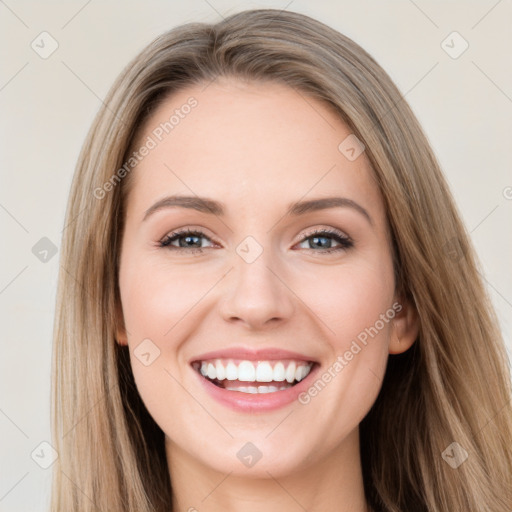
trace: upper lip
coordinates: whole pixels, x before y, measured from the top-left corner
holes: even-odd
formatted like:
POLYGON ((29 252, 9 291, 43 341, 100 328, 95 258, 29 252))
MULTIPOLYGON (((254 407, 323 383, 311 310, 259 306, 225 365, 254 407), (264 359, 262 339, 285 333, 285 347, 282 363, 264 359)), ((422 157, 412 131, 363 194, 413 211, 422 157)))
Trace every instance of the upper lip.
POLYGON ((296 352, 276 348, 252 349, 245 347, 233 347, 225 349, 204 353, 194 357, 190 362, 210 360, 211 359, 235 359, 255 361, 272 360, 279 360, 288 359, 299 360, 309 362, 316 362, 313 358, 296 352))

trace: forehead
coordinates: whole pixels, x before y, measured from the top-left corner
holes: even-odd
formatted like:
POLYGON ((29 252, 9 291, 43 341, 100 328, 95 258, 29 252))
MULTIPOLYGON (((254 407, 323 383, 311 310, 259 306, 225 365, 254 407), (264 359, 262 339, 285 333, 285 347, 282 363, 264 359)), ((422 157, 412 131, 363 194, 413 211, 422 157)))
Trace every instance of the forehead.
POLYGON ((223 78, 208 84, 193 85, 172 94, 165 99, 146 121, 135 146, 136 150, 144 145, 152 147, 132 171, 134 180, 129 202, 139 210, 148 207, 150 202, 169 194, 177 193, 213 197, 233 206, 239 212, 244 209, 257 207, 261 212, 304 198, 341 194, 377 208, 382 207, 379 193, 364 151, 357 159, 348 159, 339 146, 352 137, 351 131, 336 113, 324 103, 286 85, 273 82, 246 82, 223 78))

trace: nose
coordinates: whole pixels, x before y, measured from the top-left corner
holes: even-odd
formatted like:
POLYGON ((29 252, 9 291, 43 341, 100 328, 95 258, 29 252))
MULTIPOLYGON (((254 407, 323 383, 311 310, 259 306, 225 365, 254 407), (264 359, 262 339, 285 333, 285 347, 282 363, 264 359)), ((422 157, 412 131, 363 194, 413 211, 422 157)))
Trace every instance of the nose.
POLYGON ((280 272, 275 260, 270 257, 270 250, 264 250, 256 260, 249 263, 237 254, 234 255, 234 267, 225 278, 224 289, 224 298, 221 305, 221 313, 224 320, 231 323, 240 323, 253 330, 267 329, 285 322, 292 317, 294 310, 294 295, 283 276, 284 272, 280 272))

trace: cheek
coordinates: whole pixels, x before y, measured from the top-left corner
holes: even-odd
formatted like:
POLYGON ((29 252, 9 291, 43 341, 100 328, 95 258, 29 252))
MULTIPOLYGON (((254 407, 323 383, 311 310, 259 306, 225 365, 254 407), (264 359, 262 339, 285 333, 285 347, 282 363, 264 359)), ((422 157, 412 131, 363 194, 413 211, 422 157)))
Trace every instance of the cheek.
POLYGON ((304 399, 303 403, 316 400, 314 407, 324 407, 327 402, 333 406, 331 421, 335 424, 340 421, 336 413, 341 403, 354 422, 362 419, 371 406, 377 395, 384 375, 388 357, 390 329, 396 312, 393 306, 394 284, 391 260, 360 260, 352 265, 341 266, 322 279, 323 286, 313 288, 313 292, 309 295, 312 301, 312 308, 328 329, 324 329, 325 336, 329 343, 329 357, 320 378, 329 384, 318 383, 304 399), (323 398, 316 401, 317 394, 321 394, 323 398))
POLYGON ((329 354, 320 373, 298 400, 311 417, 324 417, 324 423, 319 427, 324 444, 334 447, 339 440, 355 428, 365 416, 377 398, 386 369, 391 321, 395 314, 393 306, 394 284, 390 268, 385 261, 374 265, 355 265, 338 269, 330 274, 330 279, 322 281, 329 284, 328 292, 321 292, 316 286, 312 298, 315 304, 312 308, 328 329, 324 329, 325 337, 329 344, 329 354))
POLYGON ((140 258, 127 262, 120 272, 120 289, 124 317, 127 329, 132 370, 138 391, 148 410, 157 423, 172 429, 178 415, 171 413, 177 410, 185 411, 190 404, 183 397, 183 391, 179 383, 183 381, 183 372, 187 369, 177 363, 180 345, 187 335, 184 330, 190 330, 190 311, 198 302, 208 289, 196 271, 185 272, 179 268, 152 262, 140 258))
POLYGON ((163 340, 167 348, 173 337, 171 333, 175 328, 177 324, 200 299, 207 289, 197 272, 188 271, 176 266, 140 261, 133 264, 120 277, 120 284, 125 320, 134 340, 141 336, 163 340))
MULTIPOLYGON (((308 303, 323 321, 328 328, 329 337, 334 349, 341 350, 361 333, 375 324, 379 319, 392 305, 394 290, 394 286, 391 263, 386 261, 376 261, 372 264, 361 261, 356 264, 330 268, 328 273, 324 271, 315 281, 317 286, 311 287, 307 294, 309 298, 308 303)), ((379 324, 380 330, 387 331, 379 324)))

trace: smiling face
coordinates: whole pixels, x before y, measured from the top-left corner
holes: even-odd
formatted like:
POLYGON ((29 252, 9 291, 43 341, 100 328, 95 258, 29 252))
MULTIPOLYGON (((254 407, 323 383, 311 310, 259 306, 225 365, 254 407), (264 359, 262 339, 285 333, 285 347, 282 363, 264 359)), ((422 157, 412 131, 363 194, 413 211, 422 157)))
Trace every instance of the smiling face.
MULTIPOLYGON (((140 394, 150 414, 166 434, 168 453, 224 473, 267 476, 266 470, 276 477, 322 463, 358 458, 358 425, 377 398, 389 353, 407 349, 416 336, 406 328, 406 308, 392 308, 395 301, 391 246, 383 202, 364 152, 354 160, 349 140, 337 148, 352 133, 336 114, 320 102, 277 83, 249 84, 220 78, 208 86, 192 86, 167 98, 146 122, 136 148, 152 138, 157 143, 133 170, 134 183, 128 199, 126 223, 122 241, 119 283, 126 332, 118 332, 118 342, 129 344, 134 377, 140 394), (262 380, 279 380, 257 394, 222 389, 228 382, 225 373, 235 371, 231 387, 251 377, 251 366, 262 380), (311 373, 287 391, 289 365, 301 366, 313 361, 311 373), (254 448, 245 444, 250 441, 263 456, 250 468, 242 458, 254 448), (330 205, 314 203, 287 213, 295 203, 337 197, 330 205), (201 367, 209 377, 221 377, 220 388, 200 374, 201 367), (161 129, 173 114, 177 116, 167 134, 161 129), (270 352, 250 357, 256 350, 282 350, 288 353, 270 352), (182 108, 192 96, 198 103, 192 108, 182 108), (266 361, 259 370, 257 362, 237 364, 252 359, 266 361), (401 340, 397 346, 392 317, 401 340), (176 196, 191 196, 193 200, 176 200, 176 196), (214 201, 205 207, 198 198, 214 201), (193 231, 178 237, 176 231, 193 231)), ((258 388, 257 381, 245 385, 258 388)))

